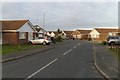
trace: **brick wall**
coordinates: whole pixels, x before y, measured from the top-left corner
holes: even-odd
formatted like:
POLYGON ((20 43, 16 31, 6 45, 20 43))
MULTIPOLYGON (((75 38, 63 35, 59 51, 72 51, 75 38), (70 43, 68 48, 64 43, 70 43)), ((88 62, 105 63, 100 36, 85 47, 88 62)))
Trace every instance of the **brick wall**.
POLYGON ((96 38, 95 41, 101 41, 99 42, 103 41, 106 41, 108 34, 109 33, 105 33, 103 34, 101 33, 99 37, 100 38, 96 38))
POLYGON ((17 40, 18 36, 18 33, 12 32, 3 32, 2 34, 3 44, 17 44, 18 42, 18 38, 17 40))
POLYGON ((3 32, 2 35, 3 44, 11 44, 15 45, 20 44, 27 44, 28 42, 28 33, 26 33, 26 39, 19 39, 19 32, 3 32))
POLYGON ((82 35, 81 39, 84 40, 88 40, 88 35, 82 35))
POLYGON ((72 35, 68 35, 67 33, 66 37, 72 37, 72 35))

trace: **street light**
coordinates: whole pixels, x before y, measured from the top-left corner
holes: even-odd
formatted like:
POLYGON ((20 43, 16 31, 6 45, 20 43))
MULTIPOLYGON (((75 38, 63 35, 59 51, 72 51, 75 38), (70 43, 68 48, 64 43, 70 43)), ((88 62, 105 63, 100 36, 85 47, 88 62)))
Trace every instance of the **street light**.
POLYGON ((45 15, 46 11, 43 11, 43 29, 45 29, 45 15))

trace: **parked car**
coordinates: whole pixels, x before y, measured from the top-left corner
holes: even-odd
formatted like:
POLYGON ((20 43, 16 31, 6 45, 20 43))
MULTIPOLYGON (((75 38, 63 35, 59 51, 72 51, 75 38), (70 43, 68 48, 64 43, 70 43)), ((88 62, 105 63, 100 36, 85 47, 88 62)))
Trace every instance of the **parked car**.
POLYGON ((51 42, 50 38, 44 37, 39 37, 33 40, 31 40, 30 39, 29 44, 38 44, 49 45, 51 42))
POLYGON ((111 45, 120 45, 120 36, 108 36, 107 41, 108 44, 111 45))

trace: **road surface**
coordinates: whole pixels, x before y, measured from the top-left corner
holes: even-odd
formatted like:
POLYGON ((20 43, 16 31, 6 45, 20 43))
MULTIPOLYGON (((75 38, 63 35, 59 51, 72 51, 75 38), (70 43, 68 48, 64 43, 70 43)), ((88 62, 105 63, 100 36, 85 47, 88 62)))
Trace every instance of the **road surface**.
POLYGON ((26 80, 30 78, 102 78, 102 77, 94 67, 93 64, 93 48, 92 43, 88 42, 89 41, 71 40, 65 40, 64 42, 55 44, 55 48, 44 52, 41 52, 37 54, 23 58, 15 60, 8 62, 3 63, 3 78, 25 78, 26 80))

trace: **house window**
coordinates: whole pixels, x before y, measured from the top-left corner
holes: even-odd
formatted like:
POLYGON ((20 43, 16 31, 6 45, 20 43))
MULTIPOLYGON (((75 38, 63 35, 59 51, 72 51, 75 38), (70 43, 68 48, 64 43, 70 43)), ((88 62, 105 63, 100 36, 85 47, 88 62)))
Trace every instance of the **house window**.
POLYGON ((26 33, 24 32, 19 32, 19 39, 26 39, 26 33))
POLYGON ((99 38, 99 35, 95 34, 97 35, 92 34, 91 37, 92 38, 99 38))
POLYGON ((110 33, 108 34, 111 36, 114 34, 110 33))
POLYGON ((76 38, 76 35, 73 35, 74 38, 76 38))
POLYGON ((99 38, 99 35, 96 35, 96 38, 99 38))

